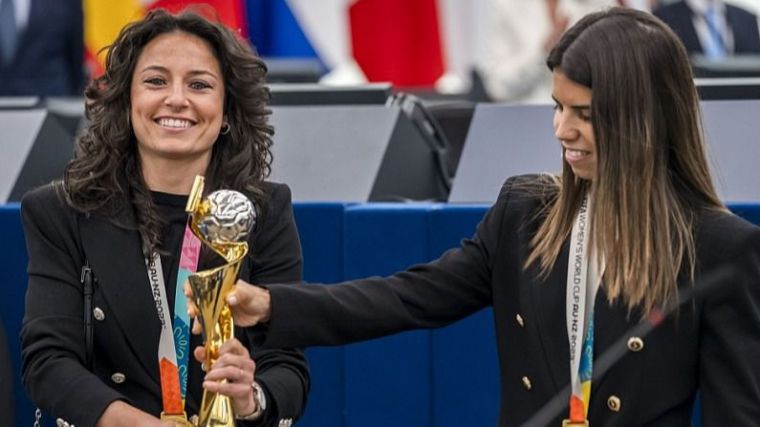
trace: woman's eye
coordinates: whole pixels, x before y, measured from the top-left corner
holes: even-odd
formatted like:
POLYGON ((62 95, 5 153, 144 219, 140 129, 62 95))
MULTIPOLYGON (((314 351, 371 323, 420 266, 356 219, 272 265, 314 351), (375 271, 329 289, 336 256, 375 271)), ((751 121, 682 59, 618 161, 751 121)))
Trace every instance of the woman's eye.
POLYGON ((191 88, 196 90, 200 90, 212 87, 210 85, 204 82, 198 81, 194 82, 193 81, 190 85, 191 88))
POLYGON ((146 83, 150 85, 154 85, 156 86, 165 84, 165 80, 162 78, 156 77, 152 77, 154 78, 149 78, 145 80, 145 84, 146 83))

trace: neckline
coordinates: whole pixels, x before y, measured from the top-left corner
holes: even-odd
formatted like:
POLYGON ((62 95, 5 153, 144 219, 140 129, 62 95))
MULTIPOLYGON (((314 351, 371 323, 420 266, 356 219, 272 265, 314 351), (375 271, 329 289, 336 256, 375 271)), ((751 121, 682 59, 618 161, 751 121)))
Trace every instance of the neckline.
POLYGON ((175 194, 156 191, 150 191, 151 196, 153 200, 157 205, 177 207, 181 207, 184 209, 187 202, 189 195, 185 194, 175 194))

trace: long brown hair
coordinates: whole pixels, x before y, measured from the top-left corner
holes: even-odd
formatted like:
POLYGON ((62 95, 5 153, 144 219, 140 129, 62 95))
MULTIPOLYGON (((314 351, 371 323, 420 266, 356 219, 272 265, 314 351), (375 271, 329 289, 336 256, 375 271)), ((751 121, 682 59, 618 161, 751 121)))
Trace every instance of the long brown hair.
POLYGON ((560 71, 571 80, 592 89, 591 118, 596 142, 597 170, 592 182, 577 178, 565 161, 553 200, 537 233, 532 240, 532 249, 525 266, 537 263, 545 275, 552 268, 571 229, 576 212, 584 195, 592 192, 592 239, 605 263, 604 288, 611 302, 620 297, 630 310, 638 306, 647 313, 656 307, 673 301, 677 294, 678 274, 685 274, 693 281, 696 266, 694 232, 698 211, 704 209, 726 210, 715 192, 707 165, 698 100, 686 51, 674 33, 663 23, 649 14, 629 9, 612 8, 585 17, 566 32, 548 56, 547 65, 553 71, 560 71))
POLYGON ((159 244, 162 223, 143 179, 134 136, 129 120, 130 86, 136 63, 144 47, 158 35, 177 31, 189 33, 206 41, 219 62, 225 84, 224 113, 230 126, 229 134, 220 135, 213 147, 211 160, 206 174, 207 192, 223 187, 240 191, 251 197, 260 211, 266 198, 261 183, 270 172, 272 127, 268 123, 269 110, 267 106, 270 96, 264 82, 266 66, 249 45, 224 25, 209 20, 189 10, 175 16, 161 8, 150 12, 144 19, 127 25, 108 49, 105 74, 90 83, 86 90, 88 127, 76 143, 75 157, 65 169, 64 182, 68 203, 77 210, 86 213, 96 213, 111 217, 123 209, 132 209, 147 251, 152 251, 159 244))

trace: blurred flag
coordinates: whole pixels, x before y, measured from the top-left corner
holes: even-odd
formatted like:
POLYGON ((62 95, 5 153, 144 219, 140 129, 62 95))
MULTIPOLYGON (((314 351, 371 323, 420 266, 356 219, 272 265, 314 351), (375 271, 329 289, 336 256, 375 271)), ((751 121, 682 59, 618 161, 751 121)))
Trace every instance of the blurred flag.
MULTIPOLYGON (((490 34, 483 27, 482 22, 488 18, 490 0, 265 0, 274 3, 286 3, 314 50, 329 70, 322 82, 332 84, 354 84, 364 82, 388 81, 399 87, 435 87, 438 91, 449 93, 466 91, 470 84, 472 66, 485 54, 484 45, 490 34)), ((559 0, 570 7, 587 9, 594 4, 621 4, 646 10, 651 0, 559 0)), ((514 0, 521 2, 541 3, 546 0, 514 0)))
POLYGON ((370 81, 390 81, 399 86, 432 86, 444 73, 443 57, 437 0, 358 0, 349 7, 352 52, 355 59, 370 81))
POLYGON ((189 6, 205 16, 217 20, 238 31, 242 37, 248 38, 247 22, 243 0, 205 0, 199 1, 180 0, 83 0, 84 12, 85 40, 87 63, 90 70, 91 76, 99 76, 103 71, 105 53, 98 53, 113 42, 121 29, 128 23, 141 18, 151 9, 164 8, 174 12, 178 12, 189 6))
POLYGON ((321 81, 330 84, 354 84, 364 82, 390 82, 399 87, 435 87, 444 91, 460 91, 469 84, 469 70, 472 59, 472 24, 477 2, 448 0, 285 0, 314 49, 330 71, 321 81))

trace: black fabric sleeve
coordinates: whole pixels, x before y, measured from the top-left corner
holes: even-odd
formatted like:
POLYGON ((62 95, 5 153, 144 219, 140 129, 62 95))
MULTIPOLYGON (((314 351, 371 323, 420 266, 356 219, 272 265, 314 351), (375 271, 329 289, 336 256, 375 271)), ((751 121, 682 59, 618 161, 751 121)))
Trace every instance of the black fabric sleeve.
POLYGON ((81 257, 76 237, 76 216, 57 196, 54 187, 48 186, 28 194, 22 200, 21 213, 26 239, 29 259, 28 272, 29 279, 26 297, 26 309, 21 332, 22 366, 22 377, 29 396, 44 411, 64 419, 75 426, 93 426, 109 404, 116 400, 125 398, 104 383, 84 367, 85 349, 83 319, 83 296, 79 280, 80 268, 84 261, 81 257))
POLYGON ((700 389, 702 397, 702 413, 703 425, 710 426, 728 425, 743 426, 755 425, 760 417, 760 228, 748 226, 743 230, 725 229, 727 238, 719 239, 729 243, 724 247, 713 248, 716 254, 732 249, 723 262, 715 268, 729 268, 731 278, 712 287, 705 296, 701 314, 700 353, 700 389))
MULTIPOLYGON (((289 187, 281 184, 268 184, 271 191, 269 203, 264 220, 250 239, 251 250, 249 254, 251 269, 246 281, 257 284, 276 283, 290 283, 286 287, 299 288, 298 284, 302 279, 302 258, 300 242, 294 219, 289 187)), ((303 351, 296 348, 276 348, 262 349, 251 345, 252 355, 256 364, 256 381, 260 383, 267 396, 267 410, 261 420, 245 425, 277 426, 280 419, 286 418, 297 419, 304 411, 310 384, 308 365, 303 351)), ((246 328, 248 343, 255 343, 260 341, 257 328, 246 328)))
POLYGON ((386 278, 375 277, 350 281, 334 285, 308 285, 293 287, 282 285, 267 286, 271 295, 272 313, 265 342, 266 346, 293 346, 336 345, 379 337, 410 329, 439 327, 460 319, 491 304, 491 277, 498 245, 503 243, 499 238, 509 200, 513 180, 507 180, 497 201, 480 223, 474 236, 463 241, 460 247, 450 250, 433 262, 415 266, 386 278))

